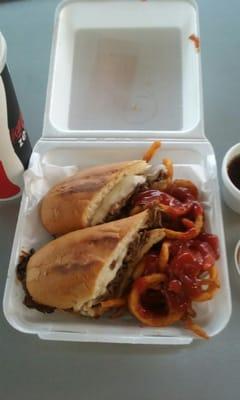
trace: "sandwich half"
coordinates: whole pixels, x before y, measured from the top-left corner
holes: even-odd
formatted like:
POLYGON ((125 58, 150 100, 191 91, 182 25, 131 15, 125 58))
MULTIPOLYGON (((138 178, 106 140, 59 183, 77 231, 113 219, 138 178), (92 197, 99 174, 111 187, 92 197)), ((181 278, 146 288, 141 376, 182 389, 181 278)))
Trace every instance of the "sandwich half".
POLYGON ((126 292, 136 265, 152 246, 162 240, 165 235, 161 228, 151 228, 156 225, 156 220, 149 209, 134 216, 69 233, 47 244, 30 257, 25 266, 25 271, 21 274, 22 282, 26 292, 25 304, 32 308, 48 312, 56 309, 77 312, 83 315, 95 317, 101 314, 99 306, 102 301, 122 297, 126 292))
MULTIPOLYGON (((130 161, 93 167, 79 172, 56 185, 48 192, 42 200, 40 206, 40 217, 43 225, 48 232, 56 237, 79 229, 100 224, 124 217, 121 213, 130 198, 138 189, 152 178, 149 174, 151 169, 148 163, 142 160, 130 161)), ((156 173, 154 178, 159 179, 159 169, 156 176, 156 173)))

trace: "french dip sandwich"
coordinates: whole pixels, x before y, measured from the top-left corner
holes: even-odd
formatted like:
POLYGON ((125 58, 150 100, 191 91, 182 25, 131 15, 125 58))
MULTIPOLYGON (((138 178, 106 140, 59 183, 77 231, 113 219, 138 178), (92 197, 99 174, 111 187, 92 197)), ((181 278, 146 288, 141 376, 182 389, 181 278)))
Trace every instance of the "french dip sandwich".
POLYGON ((146 210, 140 213, 130 217, 100 225, 75 231, 62 236, 48 243, 29 258, 24 265, 20 263, 18 267, 18 274, 26 291, 25 304, 30 307, 45 312, 50 312, 56 309, 76 312, 86 316, 96 317, 102 314, 101 301, 122 297, 129 285, 136 265, 153 245, 161 241, 165 235, 163 229, 158 228, 161 223, 160 216, 150 210, 146 210))
POLYGON ((164 170, 158 168, 153 170, 149 164, 143 160, 130 161, 93 167, 79 172, 54 186, 45 196, 42 200, 40 206, 40 217, 43 225, 48 232, 56 237, 76 230, 100 224, 124 217, 121 213, 131 196, 143 185, 147 186, 155 180, 155 183, 164 178, 164 170))

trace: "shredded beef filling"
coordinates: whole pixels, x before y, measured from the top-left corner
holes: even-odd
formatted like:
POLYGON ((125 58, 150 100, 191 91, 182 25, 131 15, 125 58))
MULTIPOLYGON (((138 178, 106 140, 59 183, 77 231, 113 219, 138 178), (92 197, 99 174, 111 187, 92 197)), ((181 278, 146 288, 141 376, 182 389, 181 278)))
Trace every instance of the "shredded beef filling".
POLYGON ((108 285, 105 293, 97 302, 113 298, 120 297, 125 294, 131 282, 131 278, 133 270, 133 268, 135 265, 134 261, 136 258, 140 248, 142 247, 147 239, 148 235, 148 230, 143 231, 138 233, 133 242, 129 246, 128 251, 120 268, 117 273, 115 277, 108 285))
POLYGON ((17 266, 17 277, 20 282, 21 282, 25 293, 25 297, 23 303, 25 306, 31 309, 35 309, 43 313, 50 313, 54 312, 55 308, 48 306, 43 305, 38 303, 34 301, 27 289, 26 282, 26 270, 28 262, 31 257, 34 253, 35 252, 32 248, 29 253, 25 253, 25 252, 20 256, 20 260, 18 265, 17 266))
POLYGON ((166 172, 165 173, 164 169, 161 169, 156 176, 152 177, 153 176, 148 176, 146 182, 142 185, 138 187, 138 189, 137 193, 141 192, 142 191, 154 189, 157 189, 158 185, 165 181, 167 177, 166 172))
MULTIPOLYGON (((109 211, 105 219, 104 218, 104 223, 113 221, 114 220, 124 218, 128 216, 128 211, 127 204, 130 198, 132 197, 133 193, 130 193, 127 197, 122 199, 118 202, 113 205, 109 211)), ((136 188, 134 192, 135 194, 136 190, 136 188)))
POLYGON ((155 207, 148 209, 149 213, 149 228, 153 229, 156 228, 161 228, 162 226, 162 213, 160 208, 156 206, 155 207))
MULTIPOLYGON (((138 233, 132 243, 129 245, 127 253, 123 261, 122 265, 119 269, 115 277, 108 285, 104 294, 94 301, 93 307, 97 307, 100 302, 114 298, 123 296, 127 291, 131 283, 132 279, 132 274, 136 263, 135 261, 139 252, 139 249, 143 247, 148 238, 149 233, 147 229, 160 228, 162 225, 162 217, 161 210, 157 207, 149 210, 149 215, 148 228, 138 233)), ((113 269, 117 261, 113 261, 113 269)))
POLYGON ((105 219, 103 223, 108 222, 118 219, 121 219, 129 216, 132 208, 132 198, 137 194, 143 191, 153 189, 157 189, 159 184, 164 180, 166 179, 166 174, 165 172, 162 168, 154 178, 150 177, 152 176, 147 177, 146 181, 145 183, 141 185, 137 185, 134 191, 131 193, 125 198, 114 204, 109 211, 108 214, 105 219))
MULTIPOLYGON (((114 279, 107 287, 107 294, 108 298, 121 297, 125 293, 131 282, 133 270, 136 264, 137 254, 138 256, 139 251, 143 246, 147 240, 149 234, 147 229, 138 233, 132 243, 129 245, 127 253, 123 261, 123 263, 114 279)), ((149 215, 148 228, 160 228, 162 225, 161 216, 161 212, 159 208, 150 209, 149 215)))

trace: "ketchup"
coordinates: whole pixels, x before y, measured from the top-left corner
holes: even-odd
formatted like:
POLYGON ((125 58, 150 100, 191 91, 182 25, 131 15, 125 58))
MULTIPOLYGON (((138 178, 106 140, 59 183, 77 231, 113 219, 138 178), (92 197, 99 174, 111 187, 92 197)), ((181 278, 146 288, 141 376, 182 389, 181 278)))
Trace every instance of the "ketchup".
POLYGON ((165 206, 165 211, 170 217, 175 218, 185 215, 191 212, 193 215, 193 217, 203 213, 202 207, 198 201, 194 198, 190 191, 186 188, 177 187, 175 190, 171 190, 171 194, 157 190, 148 190, 138 193, 133 199, 133 206, 139 205, 147 208, 151 207, 157 204, 165 206))
POLYGON ((160 289, 161 290, 149 289, 142 294, 140 301, 142 310, 141 311, 141 312, 145 311, 145 313, 151 313, 160 315, 164 315, 168 314, 169 310, 168 304, 166 299, 165 292, 160 289))
POLYGON ((182 202, 186 202, 188 200, 197 200, 198 196, 198 192, 192 189, 180 186, 177 186, 173 184, 165 191, 176 198, 182 202))
POLYGON ((149 252, 145 257, 144 262, 145 264, 144 275, 148 275, 159 272, 159 254, 156 252, 149 252))
POLYGON ((147 190, 142 192, 141 192, 134 197, 133 201, 134 205, 138 205, 147 207, 151 207, 152 205, 157 203, 166 206, 166 211, 171 217, 175 218, 179 216, 183 215, 187 213, 191 210, 192 206, 192 201, 190 202, 183 203, 174 197, 168 194, 169 193, 162 192, 158 190, 147 190))
MULTIPOLYGON (((164 192, 159 190, 146 190, 139 193, 134 196, 132 202, 133 206, 143 206, 143 208, 150 208, 157 205, 162 206, 163 211, 162 222, 164 227, 170 229, 183 232, 184 240, 170 240, 168 263, 164 272, 166 275, 166 280, 159 287, 149 288, 143 285, 144 283, 141 278, 137 281, 138 289, 141 293, 141 301, 139 305, 142 313, 166 313, 171 309, 183 312, 183 317, 194 316, 194 312, 192 308, 192 301, 202 294, 204 290, 203 286, 204 284, 203 274, 209 271, 219 257, 219 246, 217 236, 206 233, 202 233, 195 239, 187 239, 186 234, 196 227, 194 224, 197 217, 204 214, 203 208, 198 199, 198 190, 193 184, 186 187, 178 185, 173 182, 164 192)), ((144 258, 145 269, 143 275, 148 275, 160 273, 159 266, 159 252, 151 250, 144 258)))
POLYGON ((218 239, 215 235, 211 235, 204 233, 197 238, 187 241, 172 241, 172 244, 170 248, 170 261, 167 270, 169 281, 168 289, 172 292, 177 293, 184 292, 186 299, 192 300, 202 293, 202 282, 201 275, 212 267, 219 256, 218 243, 218 239))
MULTIPOLYGON (((167 306, 177 310, 184 311, 185 315, 192 311, 191 304, 203 291, 202 287, 203 283, 202 274, 209 270, 214 264, 219 255, 218 242, 217 236, 205 233, 203 233, 195 239, 189 240, 172 240, 170 246, 170 258, 166 270, 167 279, 157 293, 157 288, 153 291, 146 288, 146 293, 144 287, 139 288, 143 294, 141 298, 141 303, 143 308, 149 311, 156 312, 159 306, 159 313, 163 313, 167 306)), ((159 254, 155 251, 150 251, 144 259, 145 265, 144 275, 148 275, 159 272, 159 254)), ((138 284, 141 285, 141 277, 138 284)))
POLYGON ((198 240, 205 242, 207 242, 212 249, 217 260, 220 256, 219 243, 219 240, 217 236, 212 234, 210 234, 203 232, 198 236, 198 240))

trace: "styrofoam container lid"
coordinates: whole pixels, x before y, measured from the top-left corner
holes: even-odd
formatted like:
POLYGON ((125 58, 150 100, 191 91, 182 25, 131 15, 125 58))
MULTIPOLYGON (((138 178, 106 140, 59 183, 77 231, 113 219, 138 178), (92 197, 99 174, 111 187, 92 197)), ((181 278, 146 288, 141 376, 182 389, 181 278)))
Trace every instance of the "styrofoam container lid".
POLYGON ((96 1, 70 0, 60 4, 57 10, 52 50, 43 134, 44 137, 85 137, 88 131, 87 137, 130 137, 138 137, 197 138, 204 138, 203 125, 200 56, 189 37, 192 34, 199 35, 198 13, 196 3, 190 0, 156 0, 144 2, 139 0, 96 1))
POLYGON ((1 32, 0 33, 0 73, 1 73, 6 63, 7 53, 7 47, 6 42, 1 32))

